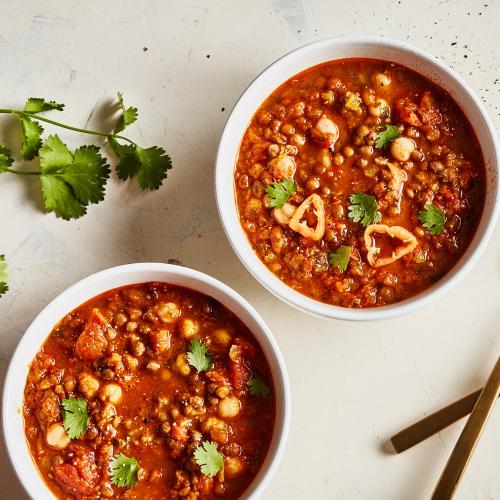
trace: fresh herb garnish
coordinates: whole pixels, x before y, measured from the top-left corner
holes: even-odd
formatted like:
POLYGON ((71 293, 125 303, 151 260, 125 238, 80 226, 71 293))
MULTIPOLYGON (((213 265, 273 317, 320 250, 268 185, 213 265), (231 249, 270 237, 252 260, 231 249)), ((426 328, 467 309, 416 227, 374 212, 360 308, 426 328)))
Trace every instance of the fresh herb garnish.
POLYGON ((266 188, 266 192, 269 197, 269 206, 273 208, 281 208, 287 201, 292 194, 297 190, 297 184, 293 179, 287 178, 280 182, 278 180, 271 185, 266 188))
POLYGON ((137 120, 137 107, 125 107, 121 92, 118 96, 118 103, 121 113, 113 132, 102 132, 74 127, 43 117, 40 113, 53 110, 63 111, 64 105, 53 101, 47 101, 42 98, 29 98, 26 102, 23 110, 0 109, 0 113, 7 113, 18 118, 21 126, 21 142, 20 155, 27 160, 31 160, 40 155, 40 171, 26 171, 12 168, 13 160, 8 148, 0 146, 0 171, 25 176, 38 176, 42 183, 43 198, 46 210, 66 220, 83 216, 86 212, 87 205, 101 201, 104 197, 104 187, 109 177, 109 166, 101 155, 97 146, 85 146, 78 148, 72 155, 57 135, 49 136, 44 144, 42 140, 43 128, 40 122, 44 122, 77 132, 106 138, 110 147, 118 157, 117 174, 122 181, 136 176, 141 189, 158 189, 167 175, 167 171, 172 167, 170 157, 159 147, 142 148, 130 139, 119 134, 129 125, 137 120))
POLYGON ((118 103, 122 111, 122 113, 118 120, 113 132, 117 134, 121 132, 129 125, 133 123, 137 120, 138 112, 138 108, 132 107, 126 108, 124 104, 123 97, 122 93, 118 93, 118 103))
POLYGON ((345 272, 348 266, 350 260, 351 252, 351 247, 349 246, 342 245, 337 248, 335 252, 329 254, 329 262, 332 267, 337 267, 341 272, 345 272))
POLYGON ((248 380, 247 384, 250 394, 257 397, 268 397, 271 392, 270 388, 266 385, 264 381, 258 377, 254 376, 248 380))
POLYGON ((223 470, 224 466, 224 458, 222 454, 217 451, 217 444, 213 442, 205 441, 194 450, 194 457, 196 462, 200 467, 202 473, 206 476, 211 477, 215 476, 218 472, 223 470))
POLYGON ((196 340, 191 341, 189 347, 189 352, 187 353, 187 357, 189 364, 195 368, 199 372, 205 371, 211 368, 212 364, 211 358, 207 351, 208 351, 208 347, 198 339, 194 339, 196 340))
POLYGON ((349 207, 348 217, 352 219, 355 222, 360 222, 365 227, 373 223, 378 223, 381 219, 381 215, 377 210, 377 205, 375 197, 371 195, 367 195, 363 193, 356 193, 351 195, 349 199, 351 204, 349 207))
POLYGON ((446 219, 444 211, 437 207, 429 203, 424 206, 424 210, 420 211, 418 218, 422 222, 424 227, 428 230, 429 234, 433 235, 437 235, 441 233, 444 229, 445 221, 446 219))
POLYGON ((397 126, 393 125, 386 125, 379 128, 378 136, 375 142, 375 147, 379 149, 386 149, 393 140, 397 138, 401 135, 399 130, 397 126))
POLYGON ((109 175, 109 166, 100 154, 98 146, 83 146, 79 148, 72 154, 58 136, 48 136, 46 143, 39 151, 40 160, 42 191, 45 206, 48 212, 54 212, 60 217, 67 220, 80 217, 86 213, 86 208, 89 203, 97 203, 104 198, 104 187, 109 175))
POLYGON ((77 398, 70 398, 62 400, 62 404, 63 408, 62 413, 63 425, 70 439, 80 438, 86 431, 88 424, 88 414, 87 403, 85 399, 77 398))
POLYGON ((8 286, 7 281, 8 277, 7 270, 7 262, 5 261, 5 257, 4 255, 0 255, 0 296, 7 292, 9 287, 8 286))
POLYGON ((113 484, 119 487, 132 487, 138 482, 138 472, 140 467, 137 461, 134 457, 130 458, 122 454, 116 454, 109 464, 109 474, 111 475, 113 484))

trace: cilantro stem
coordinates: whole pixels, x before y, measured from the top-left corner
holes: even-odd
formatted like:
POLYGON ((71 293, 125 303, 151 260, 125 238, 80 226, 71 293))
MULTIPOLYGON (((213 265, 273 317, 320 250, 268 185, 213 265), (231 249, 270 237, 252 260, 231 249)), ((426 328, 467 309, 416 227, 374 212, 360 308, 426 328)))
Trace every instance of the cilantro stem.
POLYGON ((58 122, 44 117, 34 113, 30 113, 18 110, 8 109, 0 109, 0 114, 10 114, 32 118, 63 128, 74 131, 87 134, 100 136, 108 138, 112 137, 116 139, 120 139, 132 144, 137 147, 140 147, 135 142, 124 136, 118 135, 111 133, 104 132, 86 129, 75 127, 58 122))
POLYGON ((41 175, 41 172, 39 171, 19 171, 6 167, 0 167, 0 172, 7 172, 19 175, 41 175))

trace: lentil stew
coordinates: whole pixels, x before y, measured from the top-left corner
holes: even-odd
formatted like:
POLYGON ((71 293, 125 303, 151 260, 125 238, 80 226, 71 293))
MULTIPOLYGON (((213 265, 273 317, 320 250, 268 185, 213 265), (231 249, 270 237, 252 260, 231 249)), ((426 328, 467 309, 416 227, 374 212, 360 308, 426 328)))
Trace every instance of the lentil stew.
POLYGON ((267 268, 293 289, 316 300, 338 306, 362 308, 387 305, 409 298, 434 284, 456 264, 471 242, 481 217, 485 196, 485 167, 479 144, 470 123, 455 101, 442 89, 424 77, 401 65, 374 59, 344 59, 317 65, 291 78, 273 92, 255 113, 242 139, 234 173, 235 193, 241 224, 253 249, 267 268))
POLYGON ((43 479, 57 498, 106 498, 141 499, 174 498, 190 499, 239 498, 255 477, 266 456, 273 434, 275 418, 275 400, 273 383, 269 366, 259 345, 246 326, 233 314, 213 298, 189 289, 164 283, 151 282, 114 289, 89 300, 65 316, 54 328, 31 363, 25 388, 23 412, 26 436, 33 459, 43 479))

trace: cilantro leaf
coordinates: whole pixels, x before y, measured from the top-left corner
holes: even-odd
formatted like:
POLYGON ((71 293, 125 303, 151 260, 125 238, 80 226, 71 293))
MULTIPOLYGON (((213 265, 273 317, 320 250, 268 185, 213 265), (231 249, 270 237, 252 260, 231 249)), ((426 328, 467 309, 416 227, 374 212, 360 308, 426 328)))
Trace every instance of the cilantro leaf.
POLYGON ((7 282, 8 277, 7 270, 7 262, 5 261, 5 257, 4 255, 0 255, 0 296, 7 292, 9 288, 7 282))
POLYGON ((10 168, 14 160, 11 156, 11 152, 10 151, 7 147, 0 145, 0 170, 3 168, 10 168))
POLYGON ((48 212, 54 211, 57 216, 67 220, 80 217, 86 213, 86 206, 90 203, 97 203, 104 198, 104 187, 109 176, 109 167, 104 159, 99 153, 99 148, 95 146, 84 146, 77 149, 73 156, 59 137, 55 135, 48 138, 46 143, 40 150, 41 181, 45 206, 48 212))
POLYGON ((132 145, 123 145, 117 142, 113 137, 109 137, 108 140, 110 146, 120 159, 116 168, 119 179, 124 180, 137 176, 138 182, 140 186, 143 190, 149 189, 153 190, 157 189, 161 186, 162 182, 167 176, 167 171, 172 168, 170 156, 166 154, 162 148, 154 147, 145 149, 132 145))
POLYGON ((194 339, 196 340, 191 341, 189 347, 189 352, 187 353, 188 363, 192 366, 199 372, 206 371, 212 367, 212 363, 211 356, 207 353, 208 347, 198 339, 194 339))
POLYGON ((379 149, 383 149, 387 148, 392 141, 397 138, 401 136, 399 129, 394 125, 386 125, 381 127, 380 127, 377 138, 375 142, 375 147, 379 149))
POLYGON ((351 246, 340 245, 335 252, 329 254, 329 262, 332 267, 337 267, 341 272, 345 272, 349 263, 351 254, 351 246))
POLYGON ((112 483, 119 487, 132 487, 138 482, 138 472, 140 467, 137 461, 134 457, 128 457, 123 454, 116 454, 110 462, 109 467, 109 473, 112 477, 112 483))
POLYGON ((363 193, 356 193, 351 195, 349 199, 351 203, 349 210, 348 217, 352 219, 355 222, 360 222, 365 227, 373 223, 378 223, 381 219, 381 215, 377 210, 377 205, 375 197, 371 195, 367 195, 363 193))
POLYGON ((437 235, 441 233, 444 229, 446 219, 444 211, 434 205, 428 203, 424 206, 424 210, 420 211, 418 218, 422 222, 424 227, 428 230, 430 235, 437 235))
POLYGON ((289 178, 285 178, 282 182, 276 181, 272 185, 268 186, 265 190, 269 197, 269 206, 273 208, 280 208, 286 203, 290 196, 294 193, 297 188, 297 183, 289 178))
POLYGON ((224 469, 224 456, 217 451, 217 444, 214 442, 204 441, 201 445, 196 448, 194 452, 194 457, 196 462, 200 467, 202 472, 205 476, 212 477, 224 469))
POLYGON ((118 93, 118 103, 122 111, 122 114, 118 120, 114 130, 114 134, 117 134, 121 132, 129 125, 133 123, 137 120, 138 112, 137 108, 133 107, 126 108, 123 101, 123 97, 122 93, 118 93))
POLYGON ((86 431, 88 424, 88 415, 87 402, 85 399, 77 398, 70 398, 62 400, 62 404, 63 408, 62 413, 63 425, 70 439, 80 438, 86 431))
POLYGON ((47 101, 43 98, 36 98, 30 97, 26 102, 24 108, 24 112, 31 113, 37 113, 52 110, 57 110, 62 111, 64 107, 64 104, 61 104, 54 101, 47 101))
POLYGON ((41 134, 43 133, 43 127, 37 122, 25 116, 20 116, 21 132, 22 139, 20 152, 23 158, 29 160, 33 159, 37 155, 42 144, 41 134))
POLYGON ((247 381, 247 386, 251 395, 259 397, 268 397, 271 392, 270 388, 266 385, 264 381, 258 377, 254 376, 247 381))

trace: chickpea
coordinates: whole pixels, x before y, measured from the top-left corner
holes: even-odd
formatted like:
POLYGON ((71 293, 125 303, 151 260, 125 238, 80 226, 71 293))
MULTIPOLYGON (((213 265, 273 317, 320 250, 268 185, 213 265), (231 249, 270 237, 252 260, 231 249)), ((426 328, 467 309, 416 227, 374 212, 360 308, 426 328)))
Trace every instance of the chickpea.
POLYGON ((369 114, 375 117, 385 116, 386 117, 390 116, 390 109, 389 105, 386 100, 381 98, 377 98, 374 103, 374 104, 369 106, 369 114))
POLYGON ((345 146, 343 149, 343 152, 346 157, 350 157, 353 156, 354 152, 354 150, 353 148, 349 146, 345 146))
POLYGON ((230 393, 230 389, 228 387, 224 386, 217 388, 216 393, 217 397, 221 398, 222 399, 226 398, 229 394, 230 393))
POLYGON ((127 353, 125 353, 123 357, 125 363, 128 369, 132 371, 136 370, 139 364, 137 358, 134 357, 127 353))
POLYGON ((149 361, 146 367, 149 370, 154 372, 158 371, 161 367, 161 365, 159 362, 155 361, 149 361))
POLYGON ((415 143, 412 139, 405 137, 397 137, 391 144, 391 154, 396 160, 404 162, 409 160, 411 154, 415 148, 415 143))
POLYGON ((290 136, 294 134, 295 132, 295 128, 289 123, 285 123, 281 128, 282 133, 288 136, 290 136))
POLYGON ((361 146, 358 151, 360 155, 367 157, 371 156, 374 152, 374 148, 373 147, 368 145, 363 145, 365 146, 361 146))
POLYGON ((137 356, 141 356, 145 351, 145 346, 143 342, 137 341, 135 342, 133 342, 132 349, 135 355, 137 356))
POLYGON ((230 344, 231 340, 231 336, 228 330, 226 329, 221 328, 214 331, 212 335, 213 339, 213 341, 217 344, 222 347, 226 347, 230 344))
POLYGON ((282 154, 271 160, 268 164, 269 169, 273 176, 277 179, 293 178, 296 170, 296 164, 294 158, 291 156, 282 154))
POLYGON ((385 73, 379 73, 374 76, 374 82, 376 86, 380 88, 386 87, 391 84, 391 80, 390 76, 385 73))
POLYGON ((56 449, 61 450, 67 447, 70 443, 70 439, 67 434, 62 423, 53 423, 47 430, 46 435, 46 441, 49 446, 56 449))
POLYGON ((79 374, 79 390, 82 394, 88 398, 92 397, 96 394, 99 389, 100 384, 98 379, 88 372, 84 372, 79 374))
POLYGON ((330 152, 329 153, 328 149, 324 148, 319 153, 318 161, 325 167, 327 168, 331 167, 331 162, 332 164, 330 152))
POLYGON ((183 376, 187 376, 190 374, 191 370, 188 363, 187 359, 187 355, 184 353, 180 353, 177 357, 174 363, 173 368, 176 372, 183 376))
POLYGON ((184 338, 189 339, 193 338, 198 332, 199 330, 199 326, 198 322, 191 319, 184 319, 184 320, 181 325, 181 333, 184 338))
POLYGON ((304 145, 306 140, 304 135, 302 134, 295 133, 291 138, 290 141, 291 144, 297 147, 300 147, 304 145))
POLYGON ((314 177, 308 180, 306 184, 309 191, 313 191, 317 190, 320 186, 320 181, 318 178, 314 177))
POLYGON ((158 306, 156 312, 160 320, 166 323, 170 323, 176 320, 180 316, 181 312, 177 305, 172 302, 168 302, 158 306))
POLYGON ((243 472, 245 468, 245 465, 243 461, 240 457, 224 457, 224 473, 227 478, 234 478, 240 476, 243 472))
POLYGON ((340 153, 336 153, 333 158, 333 163, 337 166, 339 166, 343 164, 344 162, 344 158, 342 154, 340 153))
MULTIPOLYGON (((226 423, 219 419, 214 417, 209 417, 202 425, 203 432, 209 432, 212 439, 219 443, 225 443, 228 438, 228 428, 226 423)), ((217 398, 214 399, 218 402, 217 398)))
POLYGON ((232 418, 238 415, 241 409, 241 402, 237 397, 233 396, 229 396, 221 400, 218 404, 218 415, 223 418, 232 418))
POLYGON ((238 180, 238 186, 242 189, 248 189, 249 185, 249 179, 247 175, 241 175, 241 176, 238 180))
POLYGON ((132 333, 130 332, 134 332, 137 328, 138 326, 137 322, 133 321, 129 321, 126 325, 126 331, 132 333))
POLYGON ((104 386, 100 393, 100 398, 104 401, 108 401, 113 404, 117 404, 121 401, 122 397, 122 390, 120 386, 116 384, 109 383, 104 386))
POLYGON ((268 148, 268 153, 271 158, 273 158, 277 157, 280 151, 280 148, 278 144, 271 144, 268 148))
POLYGON ((122 326, 126 323, 128 318, 127 317, 126 315, 122 313, 119 313, 114 316, 114 322, 115 326, 121 327, 122 326))
POLYGON ((255 163, 249 168, 248 172, 252 178, 256 179, 257 178, 258 178, 264 169, 264 167, 263 165, 259 163, 255 163))

